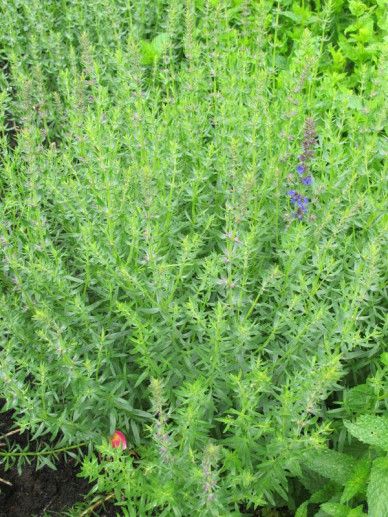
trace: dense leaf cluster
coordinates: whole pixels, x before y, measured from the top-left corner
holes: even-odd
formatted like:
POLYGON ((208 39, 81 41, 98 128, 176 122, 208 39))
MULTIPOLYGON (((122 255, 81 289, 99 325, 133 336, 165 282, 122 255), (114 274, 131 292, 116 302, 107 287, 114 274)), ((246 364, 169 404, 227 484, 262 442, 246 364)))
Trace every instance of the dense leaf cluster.
POLYGON ((244 508, 287 506, 298 515, 364 515, 367 496, 371 515, 381 517, 387 507, 386 420, 386 355, 384 351, 384 121, 384 61, 381 32, 383 9, 379 2, 283 2, 240 0, 156 1, 15 0, 1 3, 0 143, 1 149, 0 204, 0 389, 19 426, 30 430, 36 442, 33 454, 11 447, 0 454, 6 465, 35 458, 40 466, 52 464, 59 451, 73 455, 83 446, 82 474, 96 483, 94 492, 117 502, 125 515, 240 515, 244 508), (306 120, 315 123, 309 158, 308 214, 295 219, 288 192, 298 181, 297 169, 305 136, 306 120), (112 450, 106 439, 117 427, 126 434, 129 450, 112 450))

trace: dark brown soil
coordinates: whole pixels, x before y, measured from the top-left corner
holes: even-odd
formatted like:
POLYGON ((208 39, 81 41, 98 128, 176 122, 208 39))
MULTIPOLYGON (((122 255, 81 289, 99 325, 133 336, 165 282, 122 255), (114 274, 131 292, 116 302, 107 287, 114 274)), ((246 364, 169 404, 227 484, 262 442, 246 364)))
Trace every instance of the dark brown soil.
POLYGON ((3 484, 1 488, 0 501, 0 517, 23 517, 41 515, 46 511, 61 511, 74 504, 81 499, 83 494, 88 491, 88 486, 87 482, 76 477, 76 470, 71 463, 62 464, 58 465, 58 470, 54 471, 46 467, 36 473, 34 466, 29 466, 24 468, 20 477, 15 470, 2 473, 1 477, 12 483, 12 487, 3 484))
MULTIPOLYGON (((79 469, 72 461, 61 460, 55 471, 46 467, 36 472, 34 465, 24 467, 20 477, 16 469, 4 471, 0 463, 0 478, 10 482, 12 487, 0 481, 0 517, 40 517, 46 512, 56 515, 60 515, 76 503, 83 500, 83 496, 87 494, 91 488, 86 480, 76 477, 79 469)), ((6 413, 0 413, 0 436, 12 430, 12 415, 10 411, 6 413)), ((23 447, 29 442, 27 433, 22 434, 17 433, 9 437, 10 441, 19 443, 23 447)), ((113 506, 99 509, 99 515, 103 517, 109 517, 118 515, 113 506)), ((3 404, 0 400, 0 409, 3 404)))

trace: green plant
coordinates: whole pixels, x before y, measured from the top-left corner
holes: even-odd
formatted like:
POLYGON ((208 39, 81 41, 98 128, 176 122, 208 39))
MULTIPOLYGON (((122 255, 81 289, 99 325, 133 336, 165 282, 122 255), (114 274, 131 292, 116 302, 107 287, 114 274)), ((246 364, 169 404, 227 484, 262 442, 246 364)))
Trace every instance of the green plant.
MULTIPOLYGON (((351 70, 332 68, 328 38, 334 4, 328 3, 306 22, 290 31, 290 17, 279 11, 280 3, 223 0, 132 2, 117 0, 46 2, 20 0, 2 5, 0 129, 1 136, 0 219, 1 242, 0 387, 20 429, 30 429, 36 451, 8 446, 0 455, 7 467, 36 456, 40 467, 54 460, 59 450, 83 459, 81 474, 95 483, 89 509, 109 497, 128 515, 238 515, 244 509, 287 507, 300 513, 312 504, 323 504, 321 511, 364 511, 362 490, 348 498, 359 478, 369 479, 368 505, 380 512, 379 486, 384 482, 385 456, 370 445, 353 468, 353 455, 342 447, 349 433, 360 438, 366 417, 382 419, 387 408, 380 356, 384 351, 385 228, 384 211, 384 58, 377 44, 371 60, 362 61, 356 81, 351 70), (331 484, 324 495, 317 495, 317 487, 305 487, 304 469, 318 470, 327 459, 341 458, 343 474, 331 484), (112 450, 106 439, 117 428, 127 435, 128 451, 112 450), (296 168, 307 163, 313 180, 298 197, 289 193, 302 185, 296 168), (308 160, 299 156, 308 149, 308 160)), ((334 17, 341 27, 349 21, 345 8, 334 17)), ((293 6, 303 19, 311 3, 293 6)))
POLYGON ((378 369, 374 377, 368 379, 365 384, 358 385, 343 392, 342 410, 354 420, 341 420, 344 424, 344 428, 340 429, 341 435, 348 434, 347 441, 343 440, 336 446, 344 450, 340 452, 328 449, 321 452, 308 452, 304 459, 304 471, 301 479, 312 494, 298 509, 296 513, 297 517, 307 516, 308 507, 320 504, 320 511, 316 515, 332 515, 340 517, 363 515, 378 516, 387 514, 388 508, 388 455, 388 436, 387 432, 388 422, 387 414, 379 415, 370 412, 379 408, 379 400, 387 400, 386 367, 378 369), (369 513, 364 513, 367 507, 369 513))

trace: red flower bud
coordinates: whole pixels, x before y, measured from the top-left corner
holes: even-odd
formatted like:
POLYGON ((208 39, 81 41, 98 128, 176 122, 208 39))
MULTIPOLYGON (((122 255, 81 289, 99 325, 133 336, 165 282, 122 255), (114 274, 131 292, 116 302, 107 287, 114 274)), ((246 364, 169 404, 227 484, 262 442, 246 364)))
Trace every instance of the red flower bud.
POLYGON ((116 429, 110 439, 110 444, 111 444, 113 448, 117 448, 121 447, 124 451, 127 447, 127 444, 125 436, 121 431, 117 430, 116 429))

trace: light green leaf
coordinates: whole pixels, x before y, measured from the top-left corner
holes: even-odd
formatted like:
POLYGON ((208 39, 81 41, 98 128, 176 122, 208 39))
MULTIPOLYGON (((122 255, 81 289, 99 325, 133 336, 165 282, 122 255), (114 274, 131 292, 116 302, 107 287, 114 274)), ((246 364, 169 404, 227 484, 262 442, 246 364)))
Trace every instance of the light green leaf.
POLYGON ((379 447, 388 452, 388 416, 361 415, 355 423, 345 421, 345 425, 349 432, 359 440, 370 445, 379 447))
POLYGON ((385 365, 383 366, 388 366, 388 352, 385 352, 381 354, 380 358, 381 362, 385 365))
POLYGON ((147 65, 151 65, 154 61, 158 60, 161 56, 167 49, 169 42, 169 37, 167 33, 161 33, 155 37, 152 41, 142 41, 141 44, 142 64, 147 65))
POLYGON ((296 511, 295 516, 296 517, 307 517, 308 515, 307 511, 308 507, 308 501, 306 501, 300 505, 296 511))
POLYGON ((359 507, 353 508, 348 512, 347 517, 367 517, 367 515, 363 510, 363 509, 362 505, 357 506, 359 507))
POLYGON ((169 35, 166 33, 162 33, 158 35, 152 40, 152 44, 158 57, 159 57, 167 50, 169 42, 169 35))
POLYGON ((348 506, 337 503, 331 502, 326 502, 328 503, 323 503, 320 508, 327 514, 330 516, 335 517, 347 517, 348 514, 350 509, 348 506))
POLYGON ((349 9, 354 16, 358 17, 362 15, 367 10, 367 6, 362 2, 359 0, 350 0, 349 3, 349 9))
POLYGON ((284 11, 279 14, 288 18, 297 23, 299 22, 300 18, 300 16, 297 16, 294 12, 288 11, 284 11))
POLYGON ((367 499, 369 512, 368 513, 369 517, 380 517, 388 515, 388 457, 379 458, 374 461, 371 472, 370 479, 367 491, 367 499))
POLYGON ((143 65, 150 65, 156 60, 157 56, 157 55, 153 46, 149 41, 142 41, 141 44, 141 60, 143 65))

